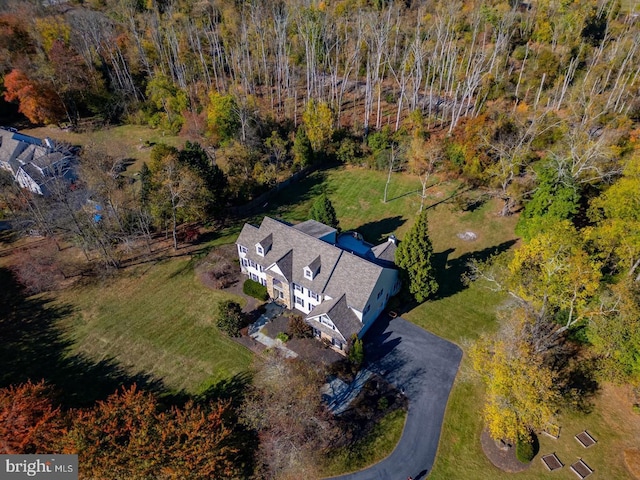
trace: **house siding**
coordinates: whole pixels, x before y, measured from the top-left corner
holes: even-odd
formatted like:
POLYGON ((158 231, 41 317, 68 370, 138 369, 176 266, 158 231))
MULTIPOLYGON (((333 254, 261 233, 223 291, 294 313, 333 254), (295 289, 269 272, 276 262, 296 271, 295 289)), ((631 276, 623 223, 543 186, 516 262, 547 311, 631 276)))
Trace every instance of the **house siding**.
POLYGON ((366 305, 369 309, 366 314, 361 313, 360 318, 363 324, 363 328, 358 335, 361 338, 383 311, 387 303, 389 298, 397 293, 399 289, 399 278, 398 271, 385 268, 379 278, 372 292, 366 305), (378 293, 382 291, 382 294, 378 298, 378 293))

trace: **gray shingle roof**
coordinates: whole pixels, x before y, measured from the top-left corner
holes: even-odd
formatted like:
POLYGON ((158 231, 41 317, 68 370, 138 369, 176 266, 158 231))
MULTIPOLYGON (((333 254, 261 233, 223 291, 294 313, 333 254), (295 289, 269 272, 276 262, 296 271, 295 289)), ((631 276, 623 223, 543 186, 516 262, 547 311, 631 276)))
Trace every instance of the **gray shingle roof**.
POLYGON ((373 255, 376 259, 385 261, 386 262, 395 263, 395 253, 397 249, 397 245, 392 241, 388 241, 379 245, 372 247, 371 251, 373 255))
POLYGON ((264 250, 266 252, 271 248, 273 241, 273 237, 271 233, 264 238, 260 241, 256 243, 261 246, 264 250))
MULTIPOLYGON (((305 317, 309 320, 316 318, 325 313, 334 324, 345 342, 352 336, 357 334, 363 325, 347 304, 346 295, 342 294, 339 298, 326 301, 321 304, 305 317)), ((313 326, 334 337, 337 332, 322 324, 319 326, 315 322, 313 326), (326 327, 325 331, 322 327, 326 327)))
POLYGON ((285 223, 265 216, 259 228, 245 224, 236 242, 248 248, 247 258, 265 267, 269 267, 283 258, 286 253, 293 251, 291 261, 291 275, 287 280, 303 286, 319 294, 325 293, 335 299, 346 293, 348 305, 362 312, 384 268, 369 261, 347 252, 285 223), (255 245, 272 233, 273 244, 271 250, 262 257, 256 253, 255 245), (320 256, 320 268, 313 280, 305 279, 304 268, 313 264, 320 256))
POLYGON ((359 311, 363 311, 383 270, 383 268, 364 259, 348 252, 343 252, 326 286, 325 291, 328 295, 335 298, 345 292, 347 296, 347 301, 349 305, 359 311))
POLYGON ((336 232, 336 229, 315 220, 308 220, 293 226, 295 229, 314 237, 319 238, 331 233, 336 232))

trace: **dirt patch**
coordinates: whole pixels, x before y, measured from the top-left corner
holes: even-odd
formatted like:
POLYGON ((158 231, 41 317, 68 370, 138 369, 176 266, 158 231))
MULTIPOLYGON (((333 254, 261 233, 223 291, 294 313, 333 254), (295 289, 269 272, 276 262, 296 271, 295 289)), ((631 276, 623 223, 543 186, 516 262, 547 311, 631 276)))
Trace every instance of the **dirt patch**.
POLYGON ((514 473, 523 471, 529 468, 530 464, 524 464, 517 459, 515 452, 516 449, 515 444, 500 446, 491 438, 486 428, 481 435, 481 443, 483 451, 492 464, 503 471, 514 473))
POLYGON ((629 449, 624 451, 624 459, 625 465, 629 471, 636 479, 640 480, 640 450, 636 449, 629 449))

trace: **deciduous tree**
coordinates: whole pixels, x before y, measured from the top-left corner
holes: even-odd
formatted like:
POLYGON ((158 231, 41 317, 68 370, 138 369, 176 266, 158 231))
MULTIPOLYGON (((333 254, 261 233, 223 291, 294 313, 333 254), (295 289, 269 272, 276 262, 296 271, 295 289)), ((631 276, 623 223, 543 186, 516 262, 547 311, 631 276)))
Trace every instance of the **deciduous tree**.
POLYGON ((0 454, 21 454, 50 453, 57 450, 57 446, 66 432, 65 423, 60 409, 53 405, 51 392, 43 381, 37 383, 30 382, 23 384, 0 389, 0 454))
POLYGON ((4 85, 6 90, 4 94, 5 101, 19 101, 19 111, 25 115, 32 123, 37 124, 44 123, 46 124, 57 123, 65 118, 65 114, 63 106, 59 98, 53 89, 44 84, 33 81, 26 76, 21 70, 15 69, 4 77, 4 85))
POLYGON ((470 354, 474 368, 480 375, 486 387, 486 397, 483 411, 483 415, 491 437, 497 440, 504 439, 515 441, 526 437, 530 432, 542 429, 556 412, 559 399, 559 386, 556 380, 558 375, 549 366, 544 356, 533 347, 528 329, 533 320, 525 308, 515 308, 507 312, 500 331, 495 334, 482 336, 471 350, 470 354))
POLYGON ((529 242, 517 248, 509 265, 511 289, 521 298, 530 303, 540 312, 557 312, 563 314, 564 322, 563 331, 585 318, 589 304, 597 293, 601 276, 600 263, 590 258, 584 248, 582 239, 571 223, 565 220, 557 223, 552 227, 536 236, 529 242))

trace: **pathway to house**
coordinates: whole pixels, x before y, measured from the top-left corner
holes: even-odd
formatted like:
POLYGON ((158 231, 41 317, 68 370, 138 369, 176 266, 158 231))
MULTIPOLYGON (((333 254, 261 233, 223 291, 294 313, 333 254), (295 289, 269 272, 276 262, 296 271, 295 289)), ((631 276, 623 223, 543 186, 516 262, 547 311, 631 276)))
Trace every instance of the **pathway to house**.
POLYGON ((269 321, 282 313, 283 307, 271 302, 265 305, 265 312, 258 319, 258 320, 249 326, 248 331, 249 336, 258 342, 264 345, 268 348, 276 348, 283 353, 286 358, 294 358, 299 355, 288 348, 279 340, 275 340, 268 336, 262 333, 262 329, 269 321))
POLYGON ((333 478, 344 480, 405 480, 410 476, 415 480, 424 479, 430 471, 434 462, 448 397, 462 357, 460 348, 399 317, 394 319, 382 315, 365 337, 367 357, 370 361, 368 368, 382 376, 406 394, 408 401, 408 414, 402 436, 396 448, 388 458, 365 470, 333 478))

